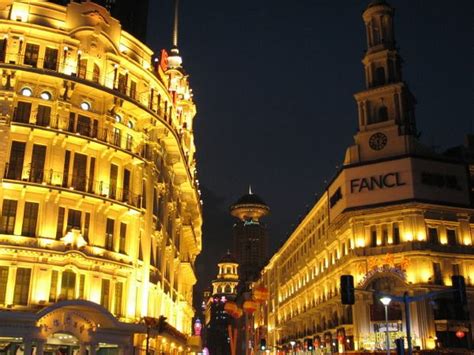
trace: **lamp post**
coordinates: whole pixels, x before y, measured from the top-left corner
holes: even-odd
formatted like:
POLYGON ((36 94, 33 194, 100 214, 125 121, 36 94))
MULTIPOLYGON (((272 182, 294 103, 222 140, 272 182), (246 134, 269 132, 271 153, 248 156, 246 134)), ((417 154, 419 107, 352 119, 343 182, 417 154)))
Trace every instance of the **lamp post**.
POLYGON ((389 297, 382 297, 380 300, 383 305, 384 305, 385 311, 386 331, 386 343, 387 355, 390 355, 390 345, 389 332, 388 313, 388 307, 391 301, 391 298, 389 297))
POLYGON ((292 354, 294 354, 294 347, 296 343, 296 342, 292 340, 291 342, 290 340, 290 344, 292 348, 292 354))

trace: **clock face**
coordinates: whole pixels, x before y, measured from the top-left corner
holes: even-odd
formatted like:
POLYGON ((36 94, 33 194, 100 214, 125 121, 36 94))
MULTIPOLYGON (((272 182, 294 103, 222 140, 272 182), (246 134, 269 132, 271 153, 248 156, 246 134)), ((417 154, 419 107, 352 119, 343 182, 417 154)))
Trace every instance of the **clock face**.
POLYGON ((374 150, 381 150, 386 146, 387 142, 387 136, 384 134, 379 132, 374 134, 369 138, 369 146, 374 150))

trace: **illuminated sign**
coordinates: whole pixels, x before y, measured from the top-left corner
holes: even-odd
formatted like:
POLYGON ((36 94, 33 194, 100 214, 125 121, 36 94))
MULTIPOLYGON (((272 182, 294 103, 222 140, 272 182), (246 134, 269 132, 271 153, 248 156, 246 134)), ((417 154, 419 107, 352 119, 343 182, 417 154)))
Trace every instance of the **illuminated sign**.
POLYGON ((363 190, 371 191, 377 188, 380 189, 387 188, 391 188, 406 185, 406 183, 401 181, 400 172, 391 172, 386 174, 368 177, 353 179, 350 182, 350 193, 365 191, 363 190))

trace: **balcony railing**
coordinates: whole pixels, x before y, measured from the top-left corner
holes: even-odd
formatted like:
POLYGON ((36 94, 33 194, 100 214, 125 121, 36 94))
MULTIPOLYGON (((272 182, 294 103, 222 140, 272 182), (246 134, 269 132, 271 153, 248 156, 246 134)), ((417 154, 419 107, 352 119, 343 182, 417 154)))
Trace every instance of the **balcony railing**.
POLYGON ((12 166, 7 162, 3 177, 6 179, 32 183, 63 188, 86 193, 104 198, 111 199, 140 209, 142 205, 142 195, 136 194, 128 189, 119 188, 116 184, 97 180, 90 179, 86 176, 78 174, 69 174, 55 171, 51 169, 47 170, 35 168, 34 166, 29 165, 25 167, 12 166))
POLYGON ((13 117, 13 122, 25 125, 42 127, 61 131, 65 133, 70 133, 93 140, 96 140, 122 149, 130 152, 135 155, 142 156, 144 155, 143 149, 139 146, 134 145, 133 137, 130 135, 126 135, 112 128, 98 128, 93 125, 94 124, 88 125, 78 123, 75 127, 61 125, 56 121, 52 121, 47 119, 37 120, 36 124, 31 122, 29 118, 21 118, 15 111, 13 117))

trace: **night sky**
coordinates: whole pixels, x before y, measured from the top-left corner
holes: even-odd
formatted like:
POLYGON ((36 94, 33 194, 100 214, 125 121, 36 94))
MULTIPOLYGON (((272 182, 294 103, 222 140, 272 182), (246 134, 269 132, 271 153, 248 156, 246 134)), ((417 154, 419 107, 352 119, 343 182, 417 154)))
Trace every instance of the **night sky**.
MULTIPOLYGON (((353 94, 364 89, 362 59, 366 46, 366 35, 361 15, 369 1, 299 0, 244 0, 236 1, 214 0, 181 0, 179 46, 195 95, 198 113, 195 122, 198 168, 204 203, 203 251, 197 263, 199 281, 197 291, 201 291, 216 274, 216 262, 232 244, 232 219, 228 213, 228 206, 248 190, 248 185, 267 202, 273 212, 267 220, 270 233, 270 251, 276 250, 331 178, 343 159, 346 147, 352 143, 357 127, 357 113, 353 94)), ((395 7, 395 31, 400 53, 404 60, 404 77, 418 101, 416 113, 422 141, 440 150, 463 142, 465 134, 471 131, 474 115, 473 85, 474 41, 474 2, 470 0, 391 0, 390 4, 395 7)), ((156 50, 170 47, 172 9, 171 0, 151 0, 148 44, 156 50)))

